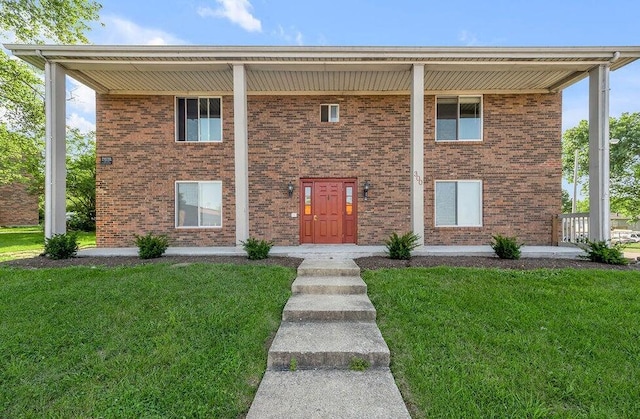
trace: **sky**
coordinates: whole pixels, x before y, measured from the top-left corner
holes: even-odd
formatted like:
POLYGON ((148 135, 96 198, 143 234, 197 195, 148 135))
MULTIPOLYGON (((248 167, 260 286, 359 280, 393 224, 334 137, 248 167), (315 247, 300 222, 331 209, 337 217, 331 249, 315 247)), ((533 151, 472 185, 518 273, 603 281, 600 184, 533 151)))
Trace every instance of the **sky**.
MULTIPOLYGON (((398 0, 324 0, 320 1, 250 0, 157 0, 153 2, 125 0, 102 0, 101 24, 95 24, 87 36, 94 45, 163 45, 285 45, 320 46, 640 46, 640 2, 636 0, 530 0, 422 1, 398 0)), ((617 117, 623 112, 640 112, 640 60, 610 74, 610 115, 617 117)), ((95 128, 94 97, 90 89, 70 81, 68 124, 84 130, 95 128)), ((563 130, 577 125, 580 120, 588 118, 588 84, 586 79, 566 89, 563 94, 563 130)))

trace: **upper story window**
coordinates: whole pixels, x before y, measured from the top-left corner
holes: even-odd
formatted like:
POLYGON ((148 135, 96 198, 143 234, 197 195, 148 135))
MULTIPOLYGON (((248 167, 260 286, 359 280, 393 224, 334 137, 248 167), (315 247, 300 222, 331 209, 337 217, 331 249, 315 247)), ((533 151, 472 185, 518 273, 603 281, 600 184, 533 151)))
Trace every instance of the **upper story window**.
POLYGON ((436 141, 482 141, 482 96, 457 96, 455 97, 437 97, 436 141))
POLYGON ((339 122, 339 104, 322 104, 321 107, 321 122, 339 122))
POLYGON ((215 98, 202 97, 198 98, 177 98, 176 103, 176 122, 177 128, 176 141, 199 142, 218 142, 222 141, 222 125, 221 98, 217 97, 215 98))

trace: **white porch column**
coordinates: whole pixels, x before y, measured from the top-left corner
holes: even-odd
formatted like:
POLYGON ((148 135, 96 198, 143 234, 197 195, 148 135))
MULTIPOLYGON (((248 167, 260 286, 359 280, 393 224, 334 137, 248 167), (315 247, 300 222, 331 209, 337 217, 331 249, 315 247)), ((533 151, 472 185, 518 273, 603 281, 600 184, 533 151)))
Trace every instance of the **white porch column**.
POLYGON ((248 190, 248 139, 247 116, 246 73, 244 64, 233 64, 234 113, 234 131, 235 167, 235 193, 236 215, 236 245, 241 246, 241 241, 245 241, 249 236, 248 190))
POLYGON ((609 65, 600 65, 589 72, 589 198, 590 206, 589 239, 594 240, 610 240, 610 212, 609 187, 609 65))
POLYGON ((45 66, 45 194, 44 227, 45 237, 49 238, 56 234, 62 234, 66 232, 66 86, 65 73, 61 66, 47 61, 45 66))
POLYGON ((410 103, 411 115, 411 171, 410 175, 411 179, 411 227, 413 232, 420 236, 419 245, 424 245, 424 188, 423 184, 424 176, 424 65, 420 64, 414 64, 412 70, 412 82, 410 103))

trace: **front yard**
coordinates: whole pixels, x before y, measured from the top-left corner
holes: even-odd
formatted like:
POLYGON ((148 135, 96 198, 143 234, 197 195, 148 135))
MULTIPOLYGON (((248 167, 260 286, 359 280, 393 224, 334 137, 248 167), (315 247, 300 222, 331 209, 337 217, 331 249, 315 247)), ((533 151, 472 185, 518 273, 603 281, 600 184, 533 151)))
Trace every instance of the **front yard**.
POLYGON ((625 272, 571 269, 530 271, 440 267, 375 270, 363 272, 371 300, 378 311, 378 323, 392 354, 392 372, 414 417, 640 417, 640 344, 640 271, 625 272))
MULTIPOLYGON (((44 233, 42 227, 38 226, 32 227, 14 227, 8 228, 4 227, 0 227, 0 262, 21 258, 28 258, 36 256, 42 253, 44 249, 44 233)), ((79 248, 95 247, 96 243, 95 233, 79 232, 78 236, 79 248)))
MULTIPOLYGON (((249 407, 266 366, 268 343, 277 330, 296 270, 279 266, 197 263, 192 259, 161 258, 146 266, 103 267, 98 260, 82 258, 89 266, 44 269, 0 268, 0 417, 241 417, 249 407)), ((414 417, 640 417, 638 386, 640 375, 640 270, 583 269, 586 262, 580 262, 581 269, 511 269, 444 267, 362 270, 371 299, 378 311, 378 324, 391 350, 393 374, 414 417)), ((452 262, 474 263, 473 258, 447 258, 452 262)), ((270 263, 288 263, 273 257, 270 263)), ((382 262, 369 258, 371 266, 382 262)))
POLYGON ((247 411, 266 367, 268 341, 277 329, 295 272, 291 268, 200 264, 180 265, 156 264, 123 268, 83 267, 31 270, 0 267, 0 417, 237 417, 247 411))

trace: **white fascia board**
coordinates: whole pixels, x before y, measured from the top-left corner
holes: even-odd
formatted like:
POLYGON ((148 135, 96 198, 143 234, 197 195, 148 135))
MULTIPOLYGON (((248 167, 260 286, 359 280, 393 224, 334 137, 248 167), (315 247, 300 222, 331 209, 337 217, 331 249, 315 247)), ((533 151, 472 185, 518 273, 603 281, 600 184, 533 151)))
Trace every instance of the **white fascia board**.
POLYGON ((273 59, 322 59, 337 60, 352 59, 356 60, 367 59, 414 61, 440 59, 508 59, 512 58, 523 59, 572 59, 610 61, 617 52, 620 58, 640 58, 640 46, 576 47, 282 47, 196 46, 132 46, 66 45, 35 45, 5 44, 5 47, 18 56, 41 54, 45 56, 83 57, 138 58, 150 57, 155 58, 205 58, 229 60, 246 60, 251 61, 267 57, 273 59))

